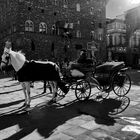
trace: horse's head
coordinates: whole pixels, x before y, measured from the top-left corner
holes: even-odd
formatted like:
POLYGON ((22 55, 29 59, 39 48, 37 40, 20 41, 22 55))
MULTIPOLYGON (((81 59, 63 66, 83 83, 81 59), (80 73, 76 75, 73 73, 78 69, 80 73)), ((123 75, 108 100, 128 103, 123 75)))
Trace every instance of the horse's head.
POLYGON ((10 56, 11 46, 11 42, 7 41, 6 40, 4 51, 1 58, 1 65, 0 63, 1 70, 5 70, 7 66, 8 68, 8 66, 12 64, 11 63, 10 59, 11 61, 10 56))
POLYGON ((17 71, 24 65, 26 59, 24 55, 20 52, 16 52, 12 50, 11 49, 11 44, 8 40, 5 44, 4 52, 3 53, 1 59, 1 65, 0 65, 2 70, 3 70, 10 65, 12 65, 16 72, 17 71))

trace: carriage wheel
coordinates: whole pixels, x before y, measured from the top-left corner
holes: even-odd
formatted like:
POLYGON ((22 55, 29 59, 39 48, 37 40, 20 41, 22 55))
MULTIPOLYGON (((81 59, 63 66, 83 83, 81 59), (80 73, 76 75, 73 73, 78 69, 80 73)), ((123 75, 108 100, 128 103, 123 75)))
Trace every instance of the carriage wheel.
POLYGON ((112 112, 109 112, 109 115, 115 115, 120 113, 126 110, 127 106, 128 107, 130 103, 130 98, 126 97, 128 96, 124 96, 122 97, 118 97, 114 99, 121 102, 119 108, 114 109, 112 112))
POLYGON ((124 73, 119 73, 118 75, 118 73, 114 75, 113 78, 112 84, 112 88, 114 92, 117 96, 124 96, 130 91, 131 85, 131 80, 128 74, 124 73))
POLYGON ((91 92, 91 87, 89 82, 85 80, 80 80, 82 81, 77 82, 75 90, 75 94, 77 99, 81 101, 89 99, 91 92))
POLYGON ((100 101, 107 98, 109 96, 109 92, 101 91, 100 91, 90 96, 94 99, 92 100, 99 101, 100 101))

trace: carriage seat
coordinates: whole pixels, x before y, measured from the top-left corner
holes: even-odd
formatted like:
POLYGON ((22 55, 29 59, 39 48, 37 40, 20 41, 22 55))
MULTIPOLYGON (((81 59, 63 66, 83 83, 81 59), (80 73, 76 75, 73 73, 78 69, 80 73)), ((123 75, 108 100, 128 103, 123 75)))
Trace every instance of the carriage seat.
POLYGON ((70 63, 68 68, 69 68, 71 76, 74 77, 84 78, 87 73, 93 71, 93 67, 94 68, 92 64, 91 63, 89 64, 84 64, 86 63, 83 64, 75 62, 72 62, 70 63))
POLYGON ((106 73, 113 72, 119 70, 125 66, 125 65, 123 61, 121 62, 117 62, 113 61, 111 62, 107 62, 100 65, 96 67, 96 72, 99 73, 106 73))

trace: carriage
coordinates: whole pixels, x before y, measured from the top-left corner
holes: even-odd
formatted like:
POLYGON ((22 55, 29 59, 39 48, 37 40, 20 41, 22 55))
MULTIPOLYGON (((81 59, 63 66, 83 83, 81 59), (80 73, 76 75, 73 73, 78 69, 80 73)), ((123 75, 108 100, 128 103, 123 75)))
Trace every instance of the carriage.
MULTIPOLYGON (((114 100, 121 102, 120 107, 117 108, 111 112, 110 111, 110 115, 114 115, 118 114, 122 112, 129 106, 130 100, 126 95, 130 90, 131 86, 131 80, 129 76, 126 71, 129 69, 126 67, 124 62, 107 62, 105 63, 104 63, 95 67, 88 66, 84 66, 80 65, 80 73, 82 70, 83 75, 80 76, 72 75, 72 71, 69 75, 69 70, 65 68, 65 69, 62 70, 63 75, 63 79, 70 90, 74 90, 75 92, 76 98, 81 101, 86 100, 92 97, 94 100, 99 101, 100 101, 108 97, 110 93, 114 92, 117 97, 115 96, 114 100), (98 92, 94 93, 93 87, 98 87, 96 88, 100 91, 98 92)), ((59 89, 58 95, 61 96, 65 96, 65 94, 60 90, 59 89)))
POLYGON ((123 62, 116 62, 112 61, 114 62, 107 62, 100 65, 96 66, 96 68, 92 68, 94 67, 90 65, 85 66, 84 64, 79 64, 78 66, 77 74, 73 74, 76 69, 77 69, 75 66, 73 70, 69 75, 69 69, 66 69, 66 68, 62 70, 63 78, 63 79, 67 85, 68 84, 70 88, 74 89, 76 97, 80 100, 88 99, 90 97, 91 91, 91 85, 94 81, 94 85, 102 92, 105 92, 107 97, 112 90, 116 95, 120 97, 124 96, 130 91, 131 85, 131 80, 129 76, 126 72, 128 68, 125 67, 125 63, 123 62), (85 96, 82 95, 83 91, 83 88, 86 93, 85 96), (73 88, 74 86, 72 85, 75 85, 75 88, 73 88), (79 88, 77 87, 81 87, 81 89, 79 88), (87 92, 85 91, 88 90, 87 92), (85 87, 87 88, 84 88, 85 87))

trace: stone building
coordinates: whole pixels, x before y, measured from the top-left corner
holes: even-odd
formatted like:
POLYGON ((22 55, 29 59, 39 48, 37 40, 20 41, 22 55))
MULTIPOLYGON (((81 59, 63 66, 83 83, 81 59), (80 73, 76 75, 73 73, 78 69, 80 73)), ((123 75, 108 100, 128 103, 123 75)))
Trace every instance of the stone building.
POLYGON ((34 59, 38 60, 39 59, 43 60, 55 58, 58 60, 62 60, 66 58, 66 59, 73 60, 77 58, 79 50, 83 48, 88 48, 89 53, 93 52, 93 47, 91 42, 95 42, 96 46, 96 54, 98 58, 105 60, 106 58, 106 5, 108 0, 0 0, 0 53, 2 53, 4 44, 5 41, 10 38, 13 43, 13 50, 22 50, 26 55, 27 59, 34 59))
POLYGON ((119 19, 115 18, 116 19, 107 19, 107 47, 109 60, 125 61, 126 63, 126 48, 125 44, 126 40, 126 25, 124 20, 123 19, 119 19))
POLYGON ((128 65, 130 65, 134 67, 140 67, 140 13, 139 15, 140 11, 140 6, 136 7, 127 11, 126 11, 125 15, 126 29, 126 37, 127 55, 128 65))

